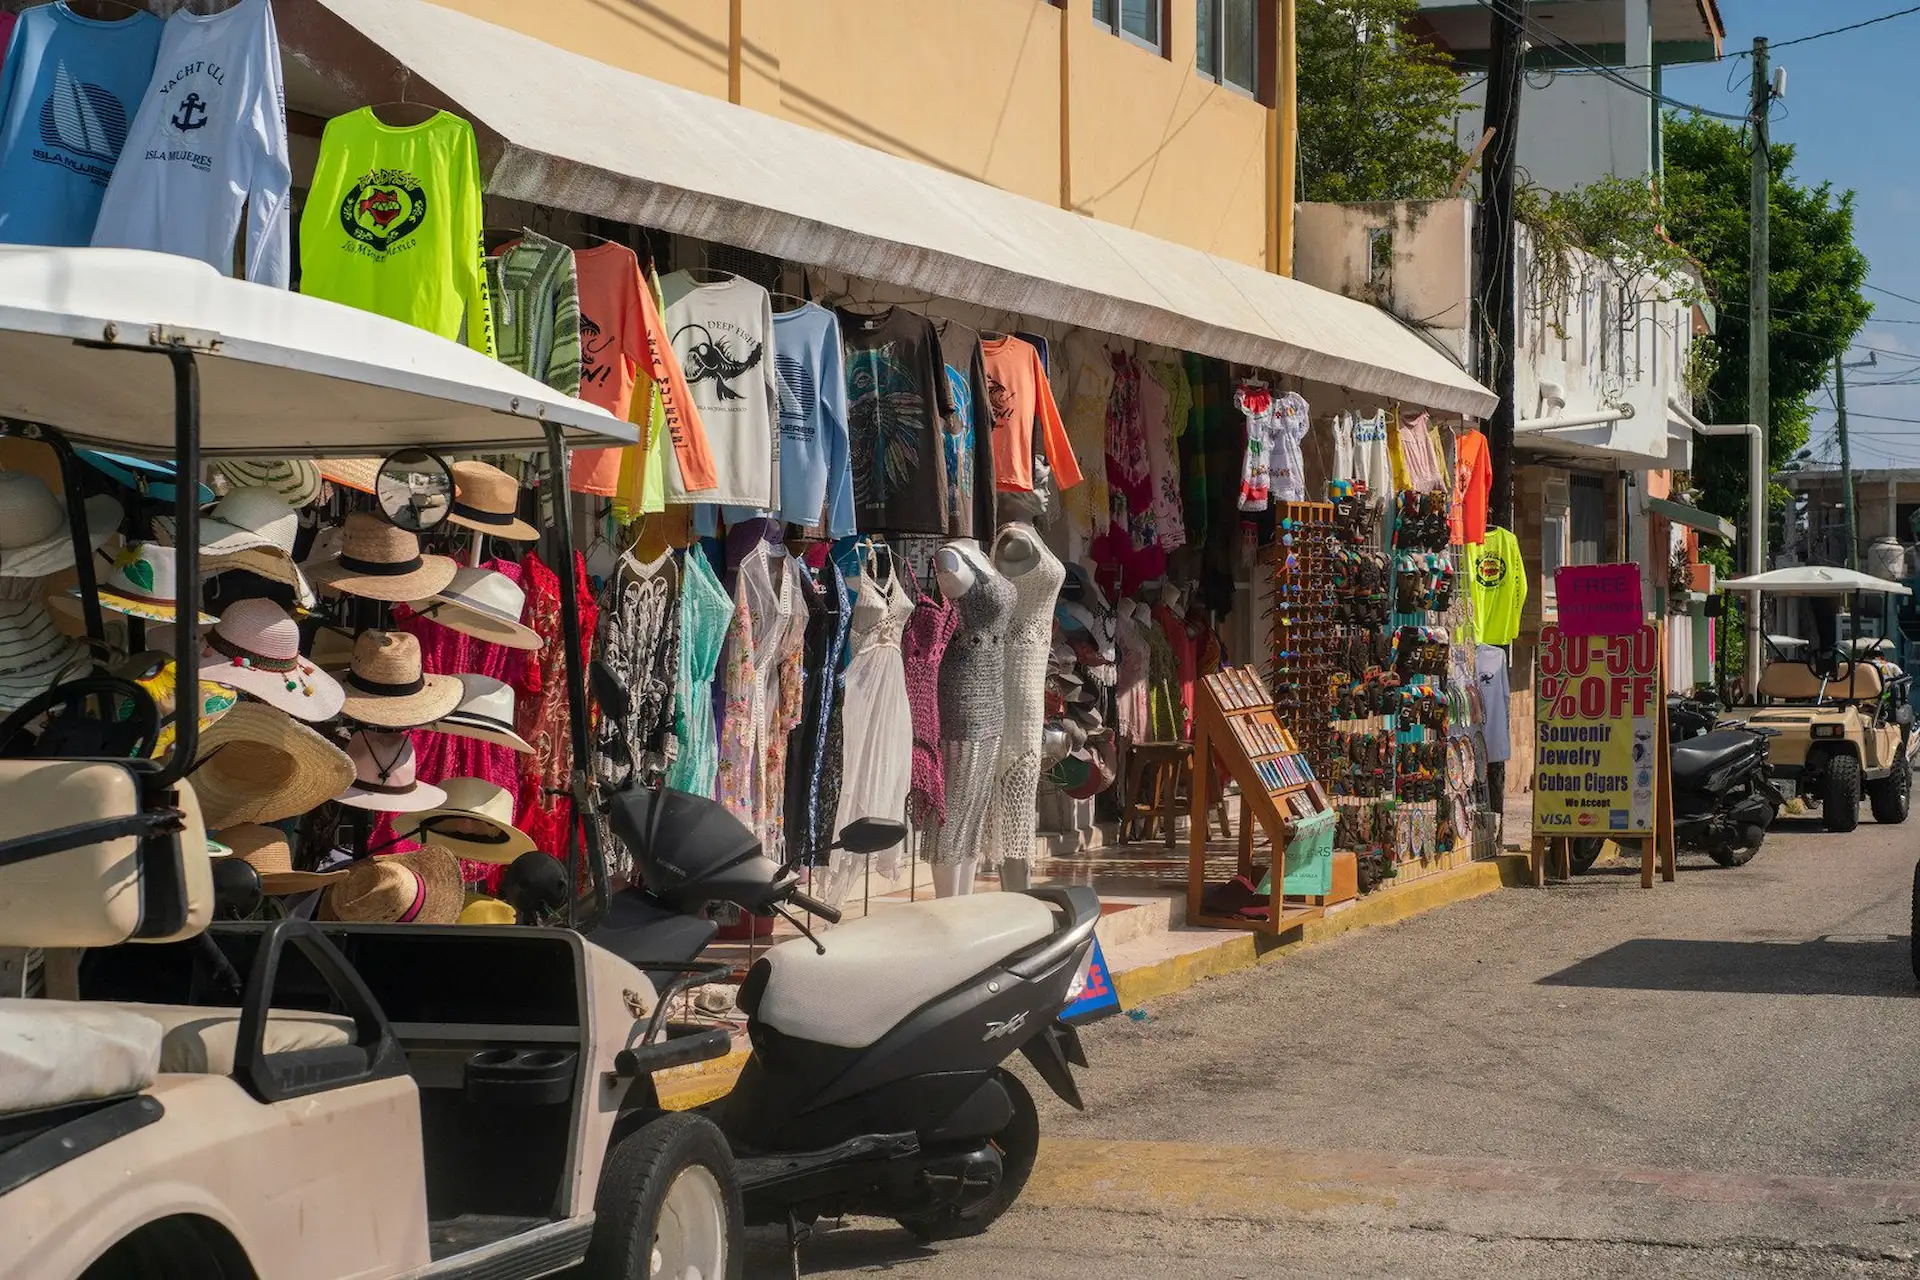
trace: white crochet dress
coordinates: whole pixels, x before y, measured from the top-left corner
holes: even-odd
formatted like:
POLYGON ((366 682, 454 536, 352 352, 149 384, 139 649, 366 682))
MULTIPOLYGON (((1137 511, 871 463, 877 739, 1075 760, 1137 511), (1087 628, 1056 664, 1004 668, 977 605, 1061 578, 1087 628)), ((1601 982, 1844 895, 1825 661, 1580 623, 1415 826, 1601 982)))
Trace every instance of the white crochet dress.
POLYGON ((1003 645, 1016 600, 1015 589, 980 551, 963 544, 954 544, 974 575, 970 586, 953 601, 960 623, 944 652, 937 681, 942 737, 940 744, 945 792, 946 821, 930 826, 923 847, 929 862, 954 865, 975 858, 997 866, 998 844, 991 827, 1005 709, 1003 645))
POLYGON ((1066 572, 1031 525, 1012 524, 1002 531, 994 546, 994 564, 1013 585, 1016 599, 1005 642, 1005 716, 990 824, 997 846, 984 860, 992 867, 1004 859, 1032 859, 1037 819, 1037 799, 1045 706, 1044 689, 1052 640, 1054 606, 1066 572))

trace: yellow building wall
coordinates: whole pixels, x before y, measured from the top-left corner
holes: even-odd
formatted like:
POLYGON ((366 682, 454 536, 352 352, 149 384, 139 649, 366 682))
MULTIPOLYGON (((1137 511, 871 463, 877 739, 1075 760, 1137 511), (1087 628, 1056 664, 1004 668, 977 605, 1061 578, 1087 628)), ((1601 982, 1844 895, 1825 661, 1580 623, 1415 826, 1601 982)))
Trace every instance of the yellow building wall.
MULTIPOLYGON (((1069 12, 1046 0, 742 0, 741 105, 1055 205, 1060 201, 1060 24, 1069 22, 1072 206, 1085 214, 1256 265, 1264 264, 1265 213, 1265 106, 1194 74, 1195 0, 1169 0, 1169 56, 1157 55, 1093 25, 1089 0, 1072 0, 1069 12)), ((618 67, 724 100, 729 94, 729 0, 433 0, 443 5, 618 67)), ((595 121, 582 127, 644 127, 644 122, 595 121)))

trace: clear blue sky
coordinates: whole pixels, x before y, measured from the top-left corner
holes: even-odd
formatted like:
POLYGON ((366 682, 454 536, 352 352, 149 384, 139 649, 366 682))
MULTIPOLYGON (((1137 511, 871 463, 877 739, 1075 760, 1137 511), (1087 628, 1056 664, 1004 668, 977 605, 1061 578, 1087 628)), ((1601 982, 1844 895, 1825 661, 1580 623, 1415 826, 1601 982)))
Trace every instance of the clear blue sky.
MULTIPOLYGON (((1857 31, 1778 50, 1774 61, 1788 70, 1787 99, 1775 107, 1773 137, 1796 145, 1794 174, 1803 184, 1824 181, 1856 193, 1856 238, 1871 264, 1870 283, 1920 300, 1920 253, 1915 253, 1915 232, 1920 223, 1920 174, 1913 131, 1920 100, 1920 12, 1857 31)), ((1852 460, 1856 468, 1920 467, 1920 423, 1889 422, 1861 415, 1920 419, 1920 307, 1868 290, 1875 312, 1858 340, 1861 348, 1877 348, 1878 367, 1847 371, 1852 460), (1903 381, 1914 385, 1871 385, 1903 381)), ((1663 83, 1668 96, 1719 110, 1745 112, 1751 68, 1747 58, 1734 58, 1762 35, 1774 44, 1909 7, 1915 0, 1719 0, 1728 33, 1720 63, 1668 69, 1663 83)), ((1811 444, 1817 461, 1837 462, 1829 392, 1822 392, 1811 444)), ((1870 352, 1860 348, 1848 360, 1865 360, 1870 352)))

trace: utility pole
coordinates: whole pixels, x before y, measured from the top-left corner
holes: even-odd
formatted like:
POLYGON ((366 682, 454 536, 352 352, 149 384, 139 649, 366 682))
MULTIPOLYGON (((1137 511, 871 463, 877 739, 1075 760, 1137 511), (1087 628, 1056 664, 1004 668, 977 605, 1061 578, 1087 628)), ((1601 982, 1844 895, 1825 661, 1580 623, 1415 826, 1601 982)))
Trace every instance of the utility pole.
MULTIPOLYGON (((1514 518, 1513 454, 1517 413, 1515 363, 1517 300, 1514 188, 1525 47, 1522 36, 1528 0, 1498 0, 1490 6, 1491 39, 1483 138, 1490 138, 1483 167, 1477 236, 1478 264, 1476 296, 1480 302, 1478 379, 1497 395, 1497 402, 1485 425, 1491 473, 1488 524, 1511 530, 1514 518)), ((1505 763, 1488 764, 1488 799, 1493 812, 1504 814, 1505 763)))
MULTIPOLYGON (((1752 81, 1750 114, 1751 146, 1748 421, 1757 427, 1763 445, 1770 444, 1769 409, 1769 190, 1770 186, 1769 113, 1772 98, 1767 39, 1756 36, 1752 50, 1752 81)), ((1749 694, 1757 687, 1763 653, 1762 594, 1755 593, 1748 597, 1746 681, 1749 694)), ((1749 574, 1765 572, 1765 530, 1770 515, 1763 507, 1747 514, 1755 529, 1761 531, 1755 543, 1760 561, 1748 567, 1749 574)), ((1764 476, 1755 489, 1764 496, 1766 489, 1764 476)), ((1770 453, 1763 447, 1760 456, 1765 459, 1770 453)))
POLYGON ((1877 353, 1870 353, 1868 359, 1850 365, 1845 363, 1842 355, 1835 355, 1835 397, 1837 417, 1836 432, 1839 447, 1842 476, 1844 516, 1848 569, 1859 571, 1858 552, 1859 536, 1855 493, 1848 432, 1844 374, 1846 369, 1872 367, 1877 364, 1877 353))

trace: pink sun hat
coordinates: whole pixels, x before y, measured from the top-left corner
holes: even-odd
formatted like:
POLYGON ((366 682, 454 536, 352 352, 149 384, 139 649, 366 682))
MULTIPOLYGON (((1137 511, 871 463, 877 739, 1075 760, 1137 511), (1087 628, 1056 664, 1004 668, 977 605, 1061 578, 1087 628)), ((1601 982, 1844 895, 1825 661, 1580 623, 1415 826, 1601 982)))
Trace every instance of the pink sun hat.
POLYGON ((312 722, 328 720, 339 714, 344 704, 344 689, 338 681, 299 652, 299 627, 278 603, 267 598, 249 598, 231 604, 207 634, 199 663, 204 677, 247 693, 301 720, 312 722))

